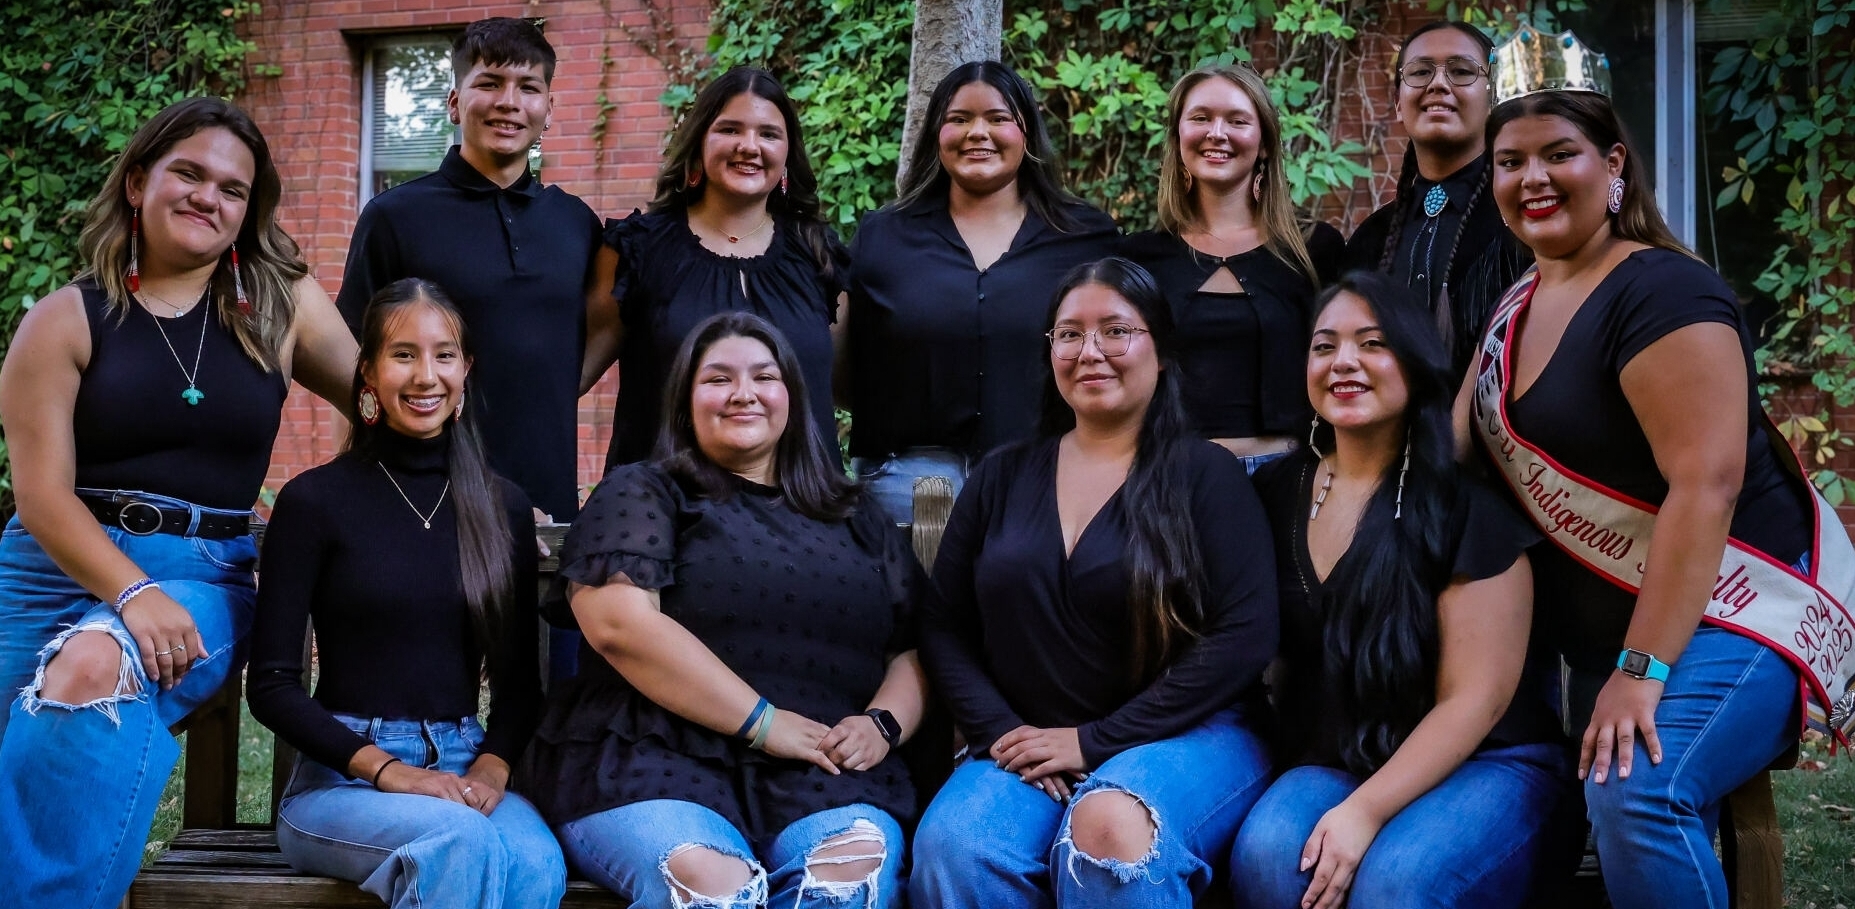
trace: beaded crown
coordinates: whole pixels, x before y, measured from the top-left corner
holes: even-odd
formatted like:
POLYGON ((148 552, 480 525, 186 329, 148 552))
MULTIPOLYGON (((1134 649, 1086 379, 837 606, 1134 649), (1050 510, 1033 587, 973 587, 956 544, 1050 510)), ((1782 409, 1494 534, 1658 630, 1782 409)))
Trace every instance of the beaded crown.
POLYGON ((1569 30, 1557 35, 1547 35, 1523 23, 1508 40, 1495 48, 1490 58, 1496 104, 1532 93, 1553 90, 1593 91, 1606 96, 1611 96, 1611 73, 1607 57, 1589 48, 1569 30))

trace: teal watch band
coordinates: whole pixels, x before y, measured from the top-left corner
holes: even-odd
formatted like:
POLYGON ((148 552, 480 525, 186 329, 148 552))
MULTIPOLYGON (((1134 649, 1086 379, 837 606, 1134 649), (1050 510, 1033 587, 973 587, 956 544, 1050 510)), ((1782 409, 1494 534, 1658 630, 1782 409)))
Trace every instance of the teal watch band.
POLYGON ((1670 673, 1670 666, 1647 652, 1626 648, 1618 655, 1617 668, 1632 677, 1644 680, 1652 680, 1665 683, 1670 673))

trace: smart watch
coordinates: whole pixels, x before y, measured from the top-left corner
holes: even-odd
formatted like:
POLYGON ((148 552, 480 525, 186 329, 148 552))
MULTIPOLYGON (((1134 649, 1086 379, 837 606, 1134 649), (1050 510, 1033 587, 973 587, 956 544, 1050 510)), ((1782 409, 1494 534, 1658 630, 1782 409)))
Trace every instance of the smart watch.
POLYGON ((1670 672, 1670 666, 1647 652, 1626 648, 1620 653, 1616 667, 1627 675, 1640 680, 1650 680, 1666 682, 1670 672))
POLYGON ((872 719, 878 729, 880 734, 892 749, 899 745, 902 737, 902 730, 899 723, 888 710, 878 708, 867 710, 865 715, 872 719))

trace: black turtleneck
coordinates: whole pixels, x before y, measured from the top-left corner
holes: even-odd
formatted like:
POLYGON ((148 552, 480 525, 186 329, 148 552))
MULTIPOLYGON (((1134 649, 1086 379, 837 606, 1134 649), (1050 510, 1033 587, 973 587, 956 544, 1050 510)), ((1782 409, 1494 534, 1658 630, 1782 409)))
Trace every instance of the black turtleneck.
MULTIPOLYGON (((252 715, 306 755, 341 773, 366 741, 335 720, 331 713, 401 719, 453 720, 477 714, 482 653, 475 645, 459 570, 455 488, 445 494, 450 432, 425 441, 380 431, 375 456, 350 451, 295 478, 279 493, 263 546, 248 695, 252 715), (320 673, 313 698, 302 688, 304 635, 313 619, 320 673), (432 517, 429 531, 414 510, 432 517)), ((515 763, 537 723, 541 696, 535 603, 537 561, 530 501, 513 483, 497 478, 514 546, 514 595, 503 624, 483 750, 515 763)))

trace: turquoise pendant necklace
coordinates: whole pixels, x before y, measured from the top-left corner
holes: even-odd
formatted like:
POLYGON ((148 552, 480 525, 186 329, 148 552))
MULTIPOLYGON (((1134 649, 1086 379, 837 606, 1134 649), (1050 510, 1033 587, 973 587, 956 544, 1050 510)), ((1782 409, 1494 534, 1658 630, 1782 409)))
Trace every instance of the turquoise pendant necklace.
MULTIPOLYGON (((200 366, 207 324, 210 319, 210 312, 203 312, 202 326, 193 369, 189 371, 165 331, 160 318, 150 311, 149 313, 176 363, 189 384, 179 395, 188 406, 197 406, 205 396, 195 385, 200 366)), ((196 307, 204 310, 209 308, 209 303, 203 299, 196 307)))
POLYGON ((1431 186, 1424 199, 1424 211, 1427 216, 1433 218, 1439 215, 1447 205, 1448 196, 1440 184, 1431 186))

